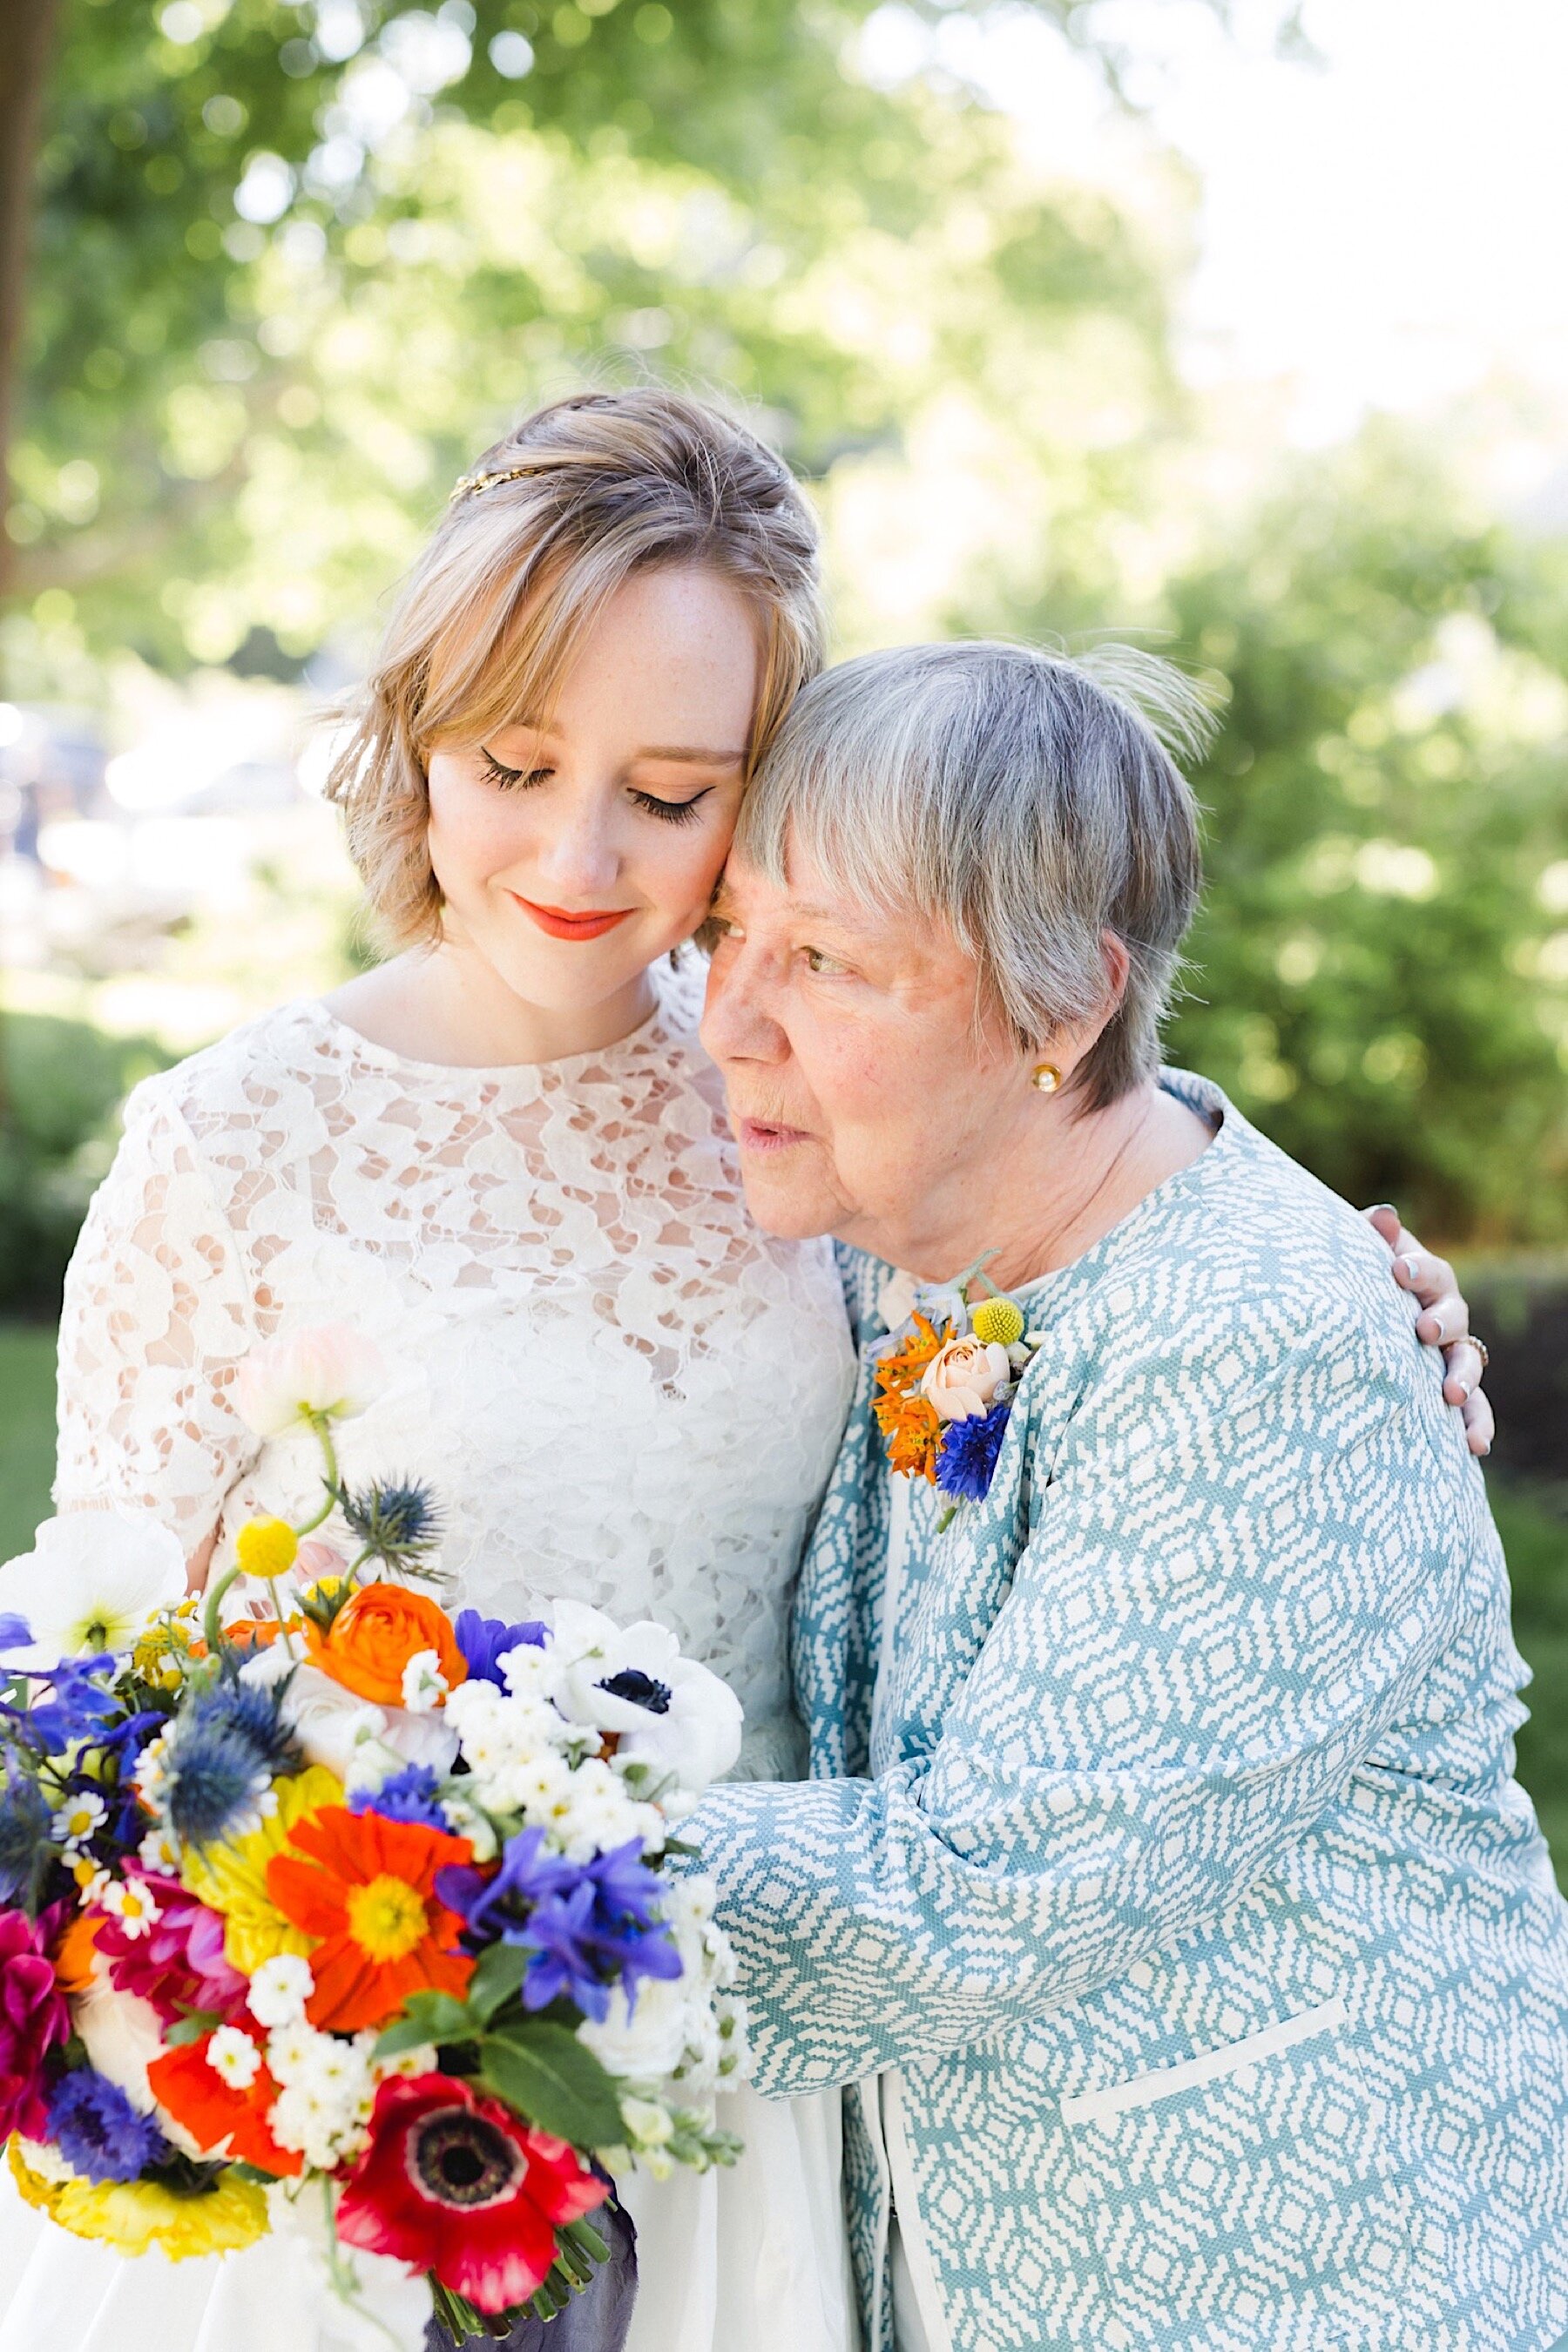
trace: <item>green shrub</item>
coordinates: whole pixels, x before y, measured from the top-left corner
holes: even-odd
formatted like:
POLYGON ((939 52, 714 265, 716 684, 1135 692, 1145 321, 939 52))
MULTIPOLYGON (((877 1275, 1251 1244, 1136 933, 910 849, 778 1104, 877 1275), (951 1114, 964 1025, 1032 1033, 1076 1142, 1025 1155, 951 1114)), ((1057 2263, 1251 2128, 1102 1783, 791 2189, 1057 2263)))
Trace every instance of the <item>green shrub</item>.
POLYGON ((4 1115, 0 1119, 0 1312, 46 1316, 58 1310, 61 1280, 88 1202, 112 1158, 123 1097, 140 1078, 168 1065, 172 1057, 150 1039, 110 1037, 87 1024, 12 1012, 0 1020, 0 1050, 5 1070, 4 1115))

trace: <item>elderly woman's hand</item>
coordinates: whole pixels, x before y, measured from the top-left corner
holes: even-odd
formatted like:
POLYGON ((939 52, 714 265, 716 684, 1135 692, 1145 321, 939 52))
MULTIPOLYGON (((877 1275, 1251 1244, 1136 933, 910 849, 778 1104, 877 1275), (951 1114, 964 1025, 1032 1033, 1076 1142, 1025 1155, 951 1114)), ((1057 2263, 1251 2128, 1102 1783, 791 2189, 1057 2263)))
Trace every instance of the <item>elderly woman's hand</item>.
POLYGON ((1494 1415, 1482 1390, 1485 1358, 1469 1335, 1468 1310, 1451 1264, 1426 1250, 1403 1224, 1395 1209, 1384 1203, 1363 1213, 1394 1254, 1394 1278, 1417 1298, 1423 1309, 1415 1328, 1423 1343, 1442 1345, 1447 1368, 1443 1389, 1444 1400, 1462 1411, 1468 1447, 1477 1456, 1489 1454, 1495 1432, 1494 1415))

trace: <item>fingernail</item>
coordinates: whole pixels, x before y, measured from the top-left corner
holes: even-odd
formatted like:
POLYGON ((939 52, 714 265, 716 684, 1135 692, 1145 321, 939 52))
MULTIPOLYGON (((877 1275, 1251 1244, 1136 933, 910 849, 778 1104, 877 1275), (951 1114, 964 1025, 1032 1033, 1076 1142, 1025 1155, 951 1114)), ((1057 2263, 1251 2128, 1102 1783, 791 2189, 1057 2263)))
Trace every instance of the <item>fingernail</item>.
POLYGON ((1482 1456, 1489 1455, 1491 1449, 1491 1442, 1489 1440, 1482 1444, 1480 1451, 1482 1456))
POLYGON ((1414 1284, 1418 1277, 1419 1270, 1419 1261, 1413 1256, 1406 1256, 1397 1262, 1403 1266, 1409 1280, 1414 1284))
POLYGON ((1461 1404, 1468 1402, 1472 1393, 1472 1385, 1467 1381, 1461 1381, 1458 1384, 1461 1393, 1460 1401, 1461 1404))
POLYGON ((1432 1329, 1429 1344, 1442 1344, 1447 1339, 1446 1326, 1442 1316, 1433 1314, 1430 1318, 1432 1329))
POLYGON ((1393 1203, 1385 1202, 1373 1205, 1368 1213, 1373 1215, 1384 1214, 1389 1215, 1394 1215, 1397 1213, 1393 1203))

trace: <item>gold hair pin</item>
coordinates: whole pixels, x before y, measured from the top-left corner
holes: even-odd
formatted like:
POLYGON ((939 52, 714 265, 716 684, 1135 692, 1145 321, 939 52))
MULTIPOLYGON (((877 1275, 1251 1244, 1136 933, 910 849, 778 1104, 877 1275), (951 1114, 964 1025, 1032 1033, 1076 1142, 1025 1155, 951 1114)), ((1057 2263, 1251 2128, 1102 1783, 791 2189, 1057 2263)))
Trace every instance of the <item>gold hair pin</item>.
POLYGON ((468 475, 458 479, 450 495, 450 503, 455 503, 468 496, 498 485, 541 473, 544 468, 535 465, 522 465, 511 468, 468 475))

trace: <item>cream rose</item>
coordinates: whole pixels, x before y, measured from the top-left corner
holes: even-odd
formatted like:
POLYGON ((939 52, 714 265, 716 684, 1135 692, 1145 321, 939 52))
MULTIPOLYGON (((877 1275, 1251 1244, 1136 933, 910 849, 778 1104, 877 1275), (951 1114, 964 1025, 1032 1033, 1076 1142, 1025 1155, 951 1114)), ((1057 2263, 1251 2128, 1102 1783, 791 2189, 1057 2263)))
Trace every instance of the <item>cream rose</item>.
POLYGON ((920 1391, 944 1422, 982 1416, 989 1408, 997 1391, 1012 1375, 1007 1349, 997 1342, 986 1343, 969 1336, 948 1340, 925 1370, 920 1391))

